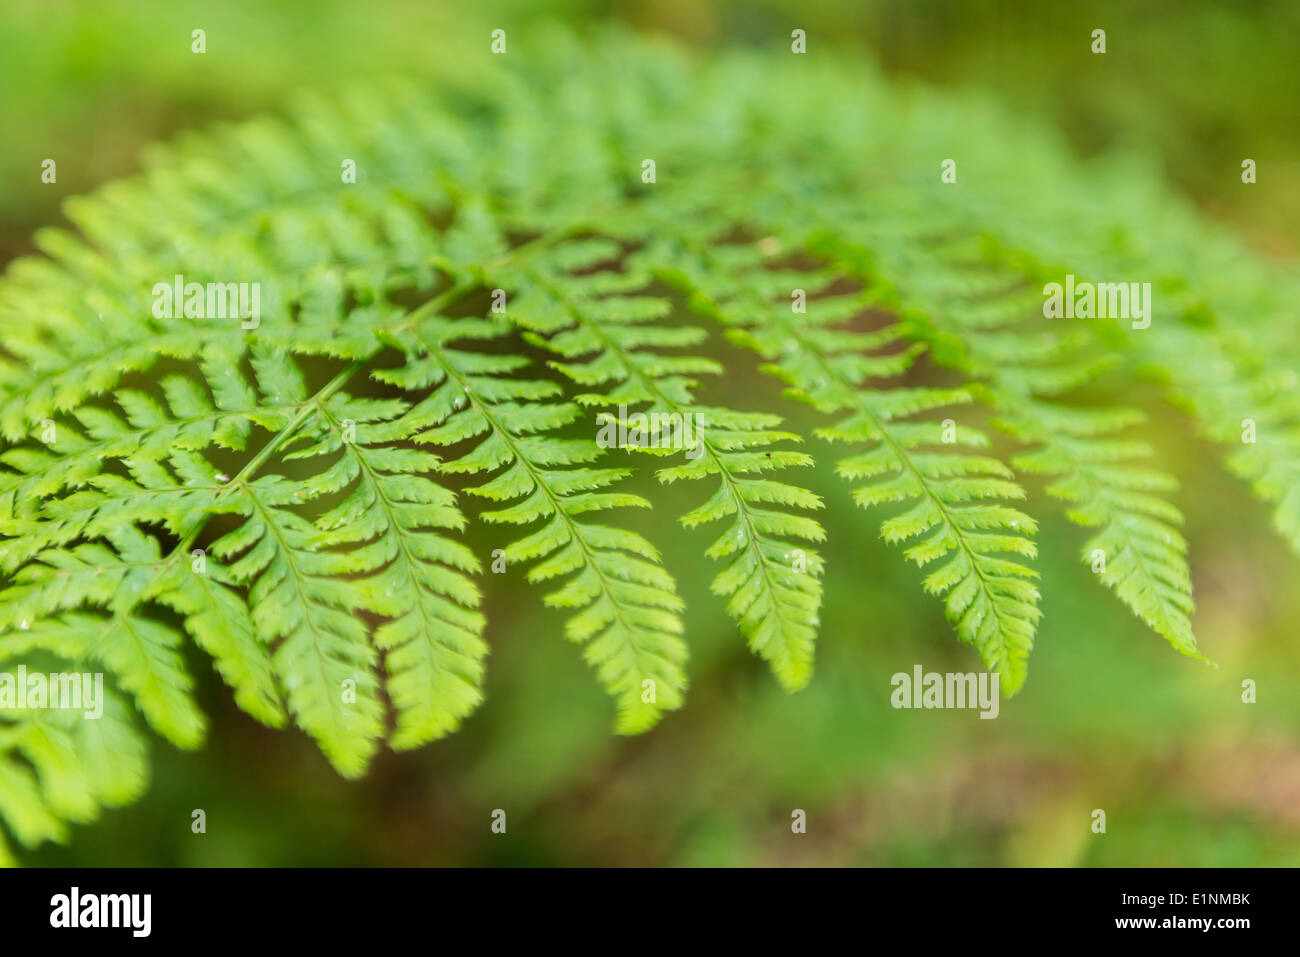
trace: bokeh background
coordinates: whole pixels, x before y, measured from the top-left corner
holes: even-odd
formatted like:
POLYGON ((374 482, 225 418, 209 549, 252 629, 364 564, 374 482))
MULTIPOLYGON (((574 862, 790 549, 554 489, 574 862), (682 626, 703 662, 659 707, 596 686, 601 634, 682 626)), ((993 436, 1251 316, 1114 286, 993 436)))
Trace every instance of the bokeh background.
MULTIPOLYGON (((1050 509, 1040 509, 1044 616, 1026 688, 990 722, 972 712, 896 711, 888 705, 892 672, 972 670, 978 665, 920 587, 921 572, 903 562, 827 468, 807 477, 827 501, 827 569, 817 676, 804 692, 787 696, 749 652, 708 590, 707 531, 664 534, 664 518, 700 490, 659 492, 654 529, 687 602, 691 689, 686 707, 640 738, 611 735, 611 706, 561 633, 561 619, 512 576, 485 576, 490 646, 487 702, 457 735, 410 754, 384 754, 361 782, 341 781, 303 735, 266 730, 239 712, 204 661, 193 662, 214 727, 204 750, 186 754, 154 739, 152 788, 142 802, 75 829, 72 842, 27 855, 30 864, 113 865, 807 865, 1298 865, 1300 848, 1300 561, 1270 532, 1267 511, 1218 467, 1220 457, 1171 412, 1159 424, 1170 471, 1183 476, 1200 642, 1217 670, 1177 656, 1100 588, 1075 554, 1083 538, 1050 509), (508 811, 508 834, 489 832, 492 809, 508 811), (808 833, 790 834, 791 809, 807 811, 808 833), (190 833, 191 809, 207 811, 207 835, 190 833), (1241 703, 1242 678, 1258 682, 1258 703, 1241 703), (1107 811, 1107 834, 1091 833, 1091 809, 1107 811)), ((583 31, 611 18, 644 32, 671 35, 703 57, 734 43, 786 52, 793 27, 807 30, 811 55, 823 44, 858 50, 900 84, 983 90, 1033 123, 1055 127, 1083 157, 1122 149, 1154 157, 1170 183, 1212 218, 1234 227, 1261 257, 1287 264, 1300 252, 1300 7, 1294 1, 1047 3, 982 0, 638 0, 627 2, 252 0, 0 0, 0 263, 30 251, 32 229, 60 221, 61 200, 138 169, 146 145, 180 131, 277 109, 293 92, 397 70, 435 76, 479 56, 493 27, 522 32, 546 19, 583 31), (1105 70, 1080 70, 1091 29, 1107 29, 1105 70), (1241 189, 1240 157, 1257 159, 1261 183, 1241 189), (39 183, 43 158, 58 159, 58 184, 39 183), (208 53, 190 53, 190 32, 206 29, 208 53)), ((731 394, 748 394, 748 363, 727 380, 731 394)), ((487 531, 472 543, 482 554, 497 546, 487 531)), ((790 403, 795 429, 809 423, 790 403)))

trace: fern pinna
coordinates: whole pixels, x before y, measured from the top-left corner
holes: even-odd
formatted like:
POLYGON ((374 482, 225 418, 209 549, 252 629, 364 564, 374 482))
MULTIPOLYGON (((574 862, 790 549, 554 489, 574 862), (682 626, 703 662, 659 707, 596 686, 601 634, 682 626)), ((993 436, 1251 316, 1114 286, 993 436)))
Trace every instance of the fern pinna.
POLYGON ((489 564, 520 565, 613 699, 617 731, 640 733, 686 702, 689 639, 674 574, 631 517, 656 503, 626 483, 648 467, 661 486, 689 480, 701 490, 679 522, 714 529, 700 545, 718 562, 711 588, 742 638, 789 691, 811 680, 822 593, 823 499, 800 481, 816 463, 830 463, 871 518, 847 533, 895 544, 1008 695, 1023 685, 1041 611, 1034 476, 1087 534, 1078 548, 1100 582, 1178 651, 1200 658, 1175 479, 1154 466, 1140 396, 1110 401, 1140 371, 1209 437, 1236 448, 1230 463, 1274 509, 1279 530, 1300 547, 1300 386, 1281 358, 1263 355, 1240 318, 1265 276, 1227 239, 1197 241, 1158 183, 1143 181, 1141 200, 1107 211, 1080 202, 1104 178, 998 114, 925 96, 900 98, 862 67, 828 61, 816 69, 745 53, 687 67, 672 52, 615 34, 590 47, 565 38, 527 57, 497 58, 463 88, 382 83, 298 105, 292 121, 262 120, 184 138, 150 156, 150 171, 67 205, 75 230, 38 233, 39 255, 14 261, 0 285, 0 664, 108 675, 100 719, 0 703, 0 822, 28 847, 141 794, 148 773, 133 711, 171 744, 194 749, 206 734, 183 647, 192 638, 253 718, 304 729, 343 775, 361 775, 380 744, 412 749, 454 731, 481 704, 488 651, 479 580, 489 564), (1150 328, 1043 317, 1042 284, 1066 273, 1104 278, 1109 273, 1152 277, 1165 304, 1150 328), (822 422, 809 436, 790 429, 782 387, 748 396, 720 390, 722 342, 741 346, 822 422), (160 289, 216 286, 232 296, 240 282, 258 285, 257 313, 159 304, 160 289), (1006 201, 1014 181, 995 172, 999 147, 1010 141, 1045 171, 1040 205, 1006 201), (624 415, 691 425, 685 446, 666 448, 635 428, 598 442, 601 425, 624 415), (968 150, 960 184, 942 185, 936 171, 956 129, 968 150), (507 531, 498 554, 476 554, 463 535, 473 522, 507 531), (1237 284, 1207 280, 1209 260, 1236 270, 1237 284))

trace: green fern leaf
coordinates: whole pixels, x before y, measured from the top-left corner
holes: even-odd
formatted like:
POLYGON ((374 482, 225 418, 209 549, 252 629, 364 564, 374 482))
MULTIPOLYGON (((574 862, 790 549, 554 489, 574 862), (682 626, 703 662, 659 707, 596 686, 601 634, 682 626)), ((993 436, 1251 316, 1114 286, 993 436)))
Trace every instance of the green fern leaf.
POLYGON ((649 423, 662 423, 672 442, 657 434, 619 443, 629 451, 686 456, 686 464, 661 467, 657 473, 661 482, 718 478, 710 499, 680 518, 687 528, 728 519, 727 527, 706 553, 727 563, 712 582, 713 593, 728 599, 727 610, 755 653, 768 662, 780 682, 790 691, 803 687, 811 677, 821 595, 822 557, 803 543, 823 541, 826 532, 808 516, 765 506, 811 510, 823 507, 819 496, 793 485, 759 477, 762 473, 814 464, 807 454, 773 447, 780 442, 800 441, 797 435, 776 429, 781 417, 700 404, 693 398, 698 376, 722 372, 715 360, 660 351, 700 344, 707 336, 698 326, 662 324, 672 308, 666 299, 636 294, 650 283, 649 257, 630 256, 625 272, 573 275, 573 269, 621 258, 621 248, 614 243, 578 240, 563 247, 557 267, 545 272, 538 265, 511 278, 521 293, 509 311, 512 320, 534 333, 534 341, 566 359, 551 364, 582 387, 603 386, 606 392, 580 394, 576 400, 586 407, 633 409, 649 423))
POLYGON ((602 491, 627 475, 627 470, 587 467, 602 454, 595 441, 547 435, 577 419, 580 407, 571 403, 545 403, 560 391, 552 382, 509 378, 528 360, 510 355, 482 355, 448 345, 464 338, 491 341, 509 332, 508 322, 428 319, 422 321, 405 343, 410 360, 405 368, 384 378, 402 387, 434 390, 404 418, 416 442, 444 447, 482 437, 473 450, 439 465, 444 473, 499 472, 490 481, 466 490, 481 498, 512 505, 482 512, 484 521, 522 525, 544 522, 541 528, 504 549, 506 562, 535 561, 527 576, 534 583, 570 575, 562 587, 546 595, 547 605, 574 610, 566 628, 569 639, 586 644, 585 657, 618 703, 618 731, 638 734, 658 721, 663 711, 680 708, 686 683, 680 611, 683 606, 670 575, 661 567, 658 551, 641 536, 624 529, 579 520, 579 516, 618 507, 649 507, 648 501, 630 494, 602 491))

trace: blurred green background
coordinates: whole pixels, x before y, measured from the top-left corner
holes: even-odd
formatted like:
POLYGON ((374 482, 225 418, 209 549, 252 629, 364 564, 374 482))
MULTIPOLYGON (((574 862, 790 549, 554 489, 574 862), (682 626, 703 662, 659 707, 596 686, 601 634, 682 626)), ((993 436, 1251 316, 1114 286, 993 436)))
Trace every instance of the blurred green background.
MULTIPOLYGON (((845 487, 824 467, 807 479, 827 500, 826 594, 816 678, 804 692, 789 697, 749 653, 707 586, 715 570, 703 554, 708 532, 665 534, 665 517, 699 498, 699 489, 657 491, 653 525, 687 602, 692 684, 687 706, 638 739, 611 735, 611 705, 518 572, 484 578, 491 645, 487 701, 459 734, 414 753, 382 756, 362 782, 339 780, 306 737, 263 729, 236 709, 203 660, 193 662, 214 727, 206 749, 189 755, 154 740, 152 789, 140 803, 75 831, 72 843, 27 855, 31 864, 124 865, 542 864, 599 865, 1293 865, 1300 864, 1300 562, 1270 533, 1268 513, 1218 468, 1219 457, 1171 413, 1160 425, 1169 469, 1187 480, 1177 504, 1187 513, 1200 642, 1218 670, 1178 657, 1099 587, 1077 557, 1081 533, 1040 507, 1044 616, 1026 688, 991 722, 971 712, 892 710, 888 700, 894 671, 971 671, 978 665, 919 586, 922 574, 879 540, 877 521, 855 510, 845 487), (1241 703, 1242 678, 1258 682, 1258 704, 1241 703), (508 834, 490 833, 494 808, 507 810, 508 834), (807 811, 807 834, 790 833, 792 809, 807 811), (190 833, 193 808, 207 811, 207 834, 190 833), (1092 809, 1107 811, 1107 834, 1090 832, 1092 809)), ((581 31, 609 19, 675 37, 702 56, 730 43, 787 51, 792 28, 806 29, 811 56, 823 45, 861 50, 900 82, 983 89, 1026 118, 1058 129, 1081 156, 1123 147, 1149 154, 1207 216, 1231 224, 1264 257, 1286 262, 1300 250, 1300 127, 1295 123, 1300 5, 1290 2, 1073 3, 846 0, 568 2, 338 2, 90 2, 0 2, 0 263, 28 251, 33 228, 60 221, 61 200, 138 169, 143 146, 179 131, 276 109, 293 92, 400 69, 437 78, 478 57, 490 31, 558 19, 581 31), (1107 29, 1105 70, 1080 70, 1092 28, 1107 29), (1241 157, 1258 160, 1259 188, 1240 188, 1241 157), (43 158, 58 160, 58 184, 39 183, 43 158), (191 53, 191 30, 206 30, 207 54, 191 53)), ((777 394, 743 353, 730 353, 729 394, 777 394)), ((472 545, 483 555, 498 544, 482 530, 472 545)), ((811 423, 793 403, 786 408, 797 431, 811 423)))

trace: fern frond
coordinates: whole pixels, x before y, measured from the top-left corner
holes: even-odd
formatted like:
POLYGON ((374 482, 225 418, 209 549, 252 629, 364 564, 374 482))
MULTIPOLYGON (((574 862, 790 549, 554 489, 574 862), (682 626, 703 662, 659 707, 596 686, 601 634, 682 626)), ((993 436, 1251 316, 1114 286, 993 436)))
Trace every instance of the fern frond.
POLYGON ((511 328, 505 321, 426 318, 401 342, 409 357, 405 368, 381 377, 406 389, 433 390, 403 420, 417 443, 446 446, 481 438, 471 451, 440 463, 439 470, 454 474, 498 473, 490 481, 466 490, 490 501, 515 504, 481 513, 484 521, 522 525, 544 522, 541 528, 503 549, 507 563, 536 561, 527 574, 534 583, 570 575, 564 585, 546 596, 547 605, 574 610, 566 629, 569 639, 586 645, 584 656, 618 704, 617 730, 636 734, 657 723, 663 711, 680 708, 686 683, 679 598, 672 577, 661 567, 659 552, 641 536, 629 530, 579 520, 579 516, 618 507, 649 507, 643 497, 604 490, 626 476, 629 470, 589 467, 602 453, 594 441, 548 435, 579 418, 578 405, 548 401, 560 391, 553 382, 510 378, 528 362, 520 356, 481 354, 449 345, 463 339, 491 341, 503 337, 511 328))
POLYGON ((980 449, 989 443, 981 432, 953 423, 949 439, 940 423, 916 418, 923 413, 973 400, 965 389, 880 388, 874 383, 899 377, 909 369, 922 348, 907 344, 902 325, 896 323, 870 333, 846 327, 876 301, 862 294, 828 295, 806 302, 806 313, 794 313, 789 296, 792 288, 825 289, 835 280, 835 273, 791 275, 763 268, 763 251, 754 244, 727 246, 725 259, 713 253, 679 260, 674 274, 689 290, 695 303, 731 326, 733 338, 770 360, 765 369, 788 383, 787 393, 827 414, 848 414, 816 433, 827 440, 866 444, 866 450, 837 462, 837 472, 847 480, 876 479, 855 489, 854 500, 864 508, 906 502, 910 507, 883 522, 882 535, 893 544, 925 535, 904 554, 922 567, 944 559, 925 579, 926 590, 945 599, 945 609, 961 639, 975 646, 986 666, 998 673, 1004 692, 1012 695, 1023 683, 1039 613, 1034 571, 1017 559, 1034 558, 1034 519, 1005 503, 1026 497, 1008 468, 996 459, 943 449, 946 444, 980 449))
POLYGON ((360 775, 381 743, 408 749, 455 731, 483 700, 486 625, 457 489, 490 504, 472 520, 512 527, 505 561, 525 564, 616 704, 618 731, 640 732, 682 705, 686 682, 681 599, 654 543, 593 513, 650 504, 619 485, 641 464, 654 462, 659 483, 705 479, 709 494, 679 520, 720 529, 706 552, 722 564, 711 585, 751 646, 789 690, 810 680, 822 593, 820 498, 788 476, 813 462, 764 397, 712 400, 720 372, 710 319, 828 422, 816 435, 854 446, 837 464, 862 507, 884 510, 881 535, 925 571, 924 584, 1010 694, 1022 685, 1039 615, 1033 522, 1017 477, 968 417, 979 402, 1023 449, 1010 463, 1050 478, 1047 490, 1088 533, 1082 557, 1125 604, 1180 651, 1197 658, 1188 566, 1173 478, 1154 466, 1140 411, 1097 401, 1114 372, 1150 374, 1206 434, 1235 448, 1230 463, 1274 509, 1276 527, 1300 550, 1300 386, 1286 356, 1265 353, 1258 330, 1280 330, 1288 301, 1235 245, 1200 238, 1197 218, 1174 213, 1160 184, 1082 166, 1049 141, 974 103, 897 95, 870 72, 843 62, 730 54, 698 66, 622 36, 594 46, 557 33, 526 57, 503 59, 437 93, 401 82, 304 100, 290 118, 224 126, 153 151, 145 174, 67 204, 74 231, 46 230, 0 282, 0 661, 106 671, 108 708, 99 724, 52 712, 0 712, 0 819, 23 846, 54 838, 143 787, 143 744, 130 725, 131 708, 171 744, 195 748, 205 732, 182 647, 189 637, 207 654, 242 709, 266 724, 302 727, 343 774, 360 775), (1042 323, 1041 282, 1066 271, 1096 279, 1150 279, 1161 293, 1152 327, 1131 332, 1103 322, 1042 323), (183 273, 187 282, 259 281, 261 322, 244 328, 232 316, 154 314, 151 290, 183 273), (683 448, 627 436, 618 468, 601 460, 601 418, 618 409, 694 427, 683 448), (961 187, 937 184, 933 161, 971 121, 992 132, 964 138, 961 187), (548 352, 550 368, 532 378, 528 345, 548 352), (1025 157, 1024 170, 996 182, 1007 153, 1025 157), (659 180, 637 180, 643 156, 659 158, 659 180), (355 159, 357 182, 339 179, 343 158, 355 159))
POLYGON ((1180 512, 1157 494, 1175 490, 1175 480, 1158 470, 1132 463, 1134 459, 1149 459, 1155 453, 1148 443, 1113 438, 1106 434, 1116 427, 1141 423, 1145 417, 1135 410, 1117 409, 1083 410, 1032 399, 1008 414, 1003 427, 1023 441, 1037 443, 1035 450, 1013 460, 1018 468, 1059 479, 1047 491, 1071 505, 1066 515, 1074 522, 1102 530, 1083 545, 1081 558, 1136 614, 1180 652, 1201 660, 1188 616, 1193 612, 1192 587, 1186 561, 1187 543, 1176 527, 1183 520, 1180 512))
MULTIPOLYGON (((906 504, 881 525, 884 540, 894 544, 925 536, 907 548, 904 555, 922 568, 941 561, 925 578, 925 590, 944 598, 946 614, 955 625, 960 638, 975 647, 985 665, 999 675, 1005 693, 1014 694, 1026 678, 1028 657, 1039 617, 1037 575, 1023 560, 1035 558, 1036 521, 1008 503, 1026 497, 1009 468, 994 458, 950 448, 981 449, 989 445, 985 435, 969 426, 942 423, 916 418, 922 414, 972 401, 970 394, 959 389, 899 388, 884 391, 866 386, 870 380, 897 375, 918 353, 910 348, 881 355, 863 355, 868 350, 896 343, 901 330, 891 326, 875 334, 823 328, 814 336, 798 336, 792 348, 778 331, 751 331, 758 348, 774 359, 773 370, 791 385, 791 394, 827 413, 848 413, 834 425, 817 430, 827 440, 866 444, 867 450, 837 461, 837 471, 845 480, 875 480, 855 488, 854 499, 861 507, 906 504)), ((810 323, 841 313, 833 305, 819 315, 819 301, 810 305, 810 323)))
POLYGON ((1293 367, 1264 354, 1252 341, 1232 330, 1210 332, 1189 328, 1167 331, 1159 347, 1149 346, 1148 356, 1159 356, 1161 374, 1173 403, 1193 416, 1203 434, 1230 449, 1226 461, 1229 471, 1249 483, 1256 496, 1273 506, 1273 526, 1294 551, 1300 554, 1300 378, 1293 367))
POLYGON ((1274 528, 1300 554, 1300 384, 1288 330, 1297 291, 1293 268, 1269 262, 1224 228, 1199 215, 1158 180, 1159 171, 1145 163, 1125 162, 1080 166, 1056 140, 1014 124, 1000 123, 999 150, 1022 149, 1034 153, 1033 179, 945 193, 954 214, 1004 259, 1014 261, 1040 284, 1072 273, 1078 282, 1143 281, 1153 284, 1151 326, 1135 330, 1127 321, 1095 320, 1110 350, 1126 359, 1127 368, 1163 385, 1172 405, 1189 415, 1198 432, 1230 449, 1226 461, 1229 472, 1248 482, 1255 495, 1272 506, 1274 528), (1067 178, 1076 185, 1069 190, 1053 187, 1067 178), (1032 188, 1036 202, 1018 202, 1032 188), (1096 203, 1096 196, 1112 197, 1108 203, 1096 203))
POLYGON ((580 276, 573 271, 620 258, 621 248, 610 241, 578 240, 558 249, 559 259, 548 264, 536 263, 512 277, 520 293, 508 312, 512 320, 534 333, 534 340, 565 359, 551 364, 582 387, 603 386, 604 392, 580 394, 576 401, 589 408, 633 409, 649 422, 673 423, 675 448, 646 436, 621 443, 626 450, 686 456, 686 464, 661 467, 656 474, 662 483, 718 477, 711 498, 679 519, 687 528, 729 519, 726 529, 705 553, 727 563, 712 582, 712 592, 727 599, 727 610, 755 653, 768 662, 783 686, 792 691, 803 687, 811 677, 821 595, 822 556, 804 543, 822 541, 826 533, 814 518, 769 506, 806 511, 822 508, 820 497, 795 485, 761 477, 763 473, 814 464, 809 455, 776 447, 778 443, 800 441, 796 434, 778 430, 780 416, 700 404, 692 397, 700 376, 722 372, 716 360, 661 351, 699 344, 708 335, 697 326, 663 324, 672 307, 666 299, 642 294, 652 279, 640 256, 629 256, 623 272, 599 271, 580 276))
POLYGON ((94 542, 44 551, 14 576, 14 584, 0 595, 5 630, 24 632, 24 645, 58 653, 77 664, 87 659, 96 661, 116 675, 121 686, 133 695, 140 710, 155 730, 182 748, 194 748, 201 742, 206 724, 191 694, 192 680, 178 651, 184 636, 172 625, 139 614, 139 595, 147 593, 172 559, 162 557, 158 541, 131 526, 108 533, 109 546, 94 542), (77 610, 85 604, 103 610, 97 614, 77 610))
POLYGON ((362 544, 349 552, 348 573, 377 572, 364 580, 363 610, 388 618, 374 632, 375 647, 383 653, 388 675, 386 687, 397 711, 396 727, 388 742, 397 750, 414 748, 453 731, 481 703, 486 646, 481 637, 485 622, 478 610, 480 591, 467 575, 479 572, 480 562, 468 548, 437 530, 461 530, 466 524, 452 494, 425 476, 439 464, 435 456, 386 444, 409 436, 409 427, 399 419, 407 406, 357 400, 340 392, 322 410, 324 420, 316 448, 341 449, 353 460, 359 481, 349 496, 314 522, 323 533, 313 544, 362 544))
MULTIPOLYGON (((981 380, 981 394, 1000 414, 996 425, 1023 442, 1037 445, 1033 452, 1012 459, 1016 468, 1058 478, 1046 491, 1070 505, 1066 517, 1078 524, 1102 530, 1083 545, 1080 557, 1136 615, 1182 653, 1202 661, 1189 618, 1194 608, 1186 542, 1177 529, 1184 517, 1164 496, 1178 488, 1172 476, 1138 462, 1155 456, 1150 444, 1118 436, 1123 430, 1146 420, 1142 412, 1126 407, 1077 407, 1065 397, 1095 382, 1119 360, 1100 350, 1095 333, 1084 324, 1053 325, 1042 317, 1042 292, 1031 276, 1008 265, 981 243, 956 234, 913 238, 896 229, 893 243, 872 255, 873 274, 894 284, 897 298, 919 336, 930 342, 945 364, 981 380)), ((822 236, 817 245, 861 262, 862 248, 846 238, 822 236)))
MULTIPOLYGON (((111 689, 105 688, 99 717, 88 721, 80 711, 0 708, 0 816, 20 845, 31 848, 47 840, 65 841, 69 822, 93 822, 102 808, 125 805, 139 798, 147 783, 146 743, 134 726, 131 710, 111 689)), ((8 674, 21 662, 34 671, 47 664, 49 673, 68 673, 71 663, 52 656, 30 657, 37 644, 8 646, 8 654, 0 663, 8 674)), ((16 863, 0 829, 0 867, 16 863)))

